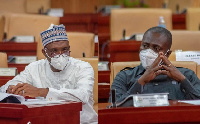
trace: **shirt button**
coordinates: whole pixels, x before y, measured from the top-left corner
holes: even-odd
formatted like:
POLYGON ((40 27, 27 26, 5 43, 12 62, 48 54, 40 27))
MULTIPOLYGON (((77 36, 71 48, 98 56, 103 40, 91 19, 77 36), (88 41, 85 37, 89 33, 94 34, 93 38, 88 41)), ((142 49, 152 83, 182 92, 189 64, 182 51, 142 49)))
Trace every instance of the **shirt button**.
POLYGON ((183 90, 181 91, 185 93, 185 89, 181 89, 183 90))
POLYGON ((53 100, 51 99, 53 98, 49 98, 49 101, 53 100))
POLYGON ((158 86, 158 83, 153 84, 156 86, 158 86))

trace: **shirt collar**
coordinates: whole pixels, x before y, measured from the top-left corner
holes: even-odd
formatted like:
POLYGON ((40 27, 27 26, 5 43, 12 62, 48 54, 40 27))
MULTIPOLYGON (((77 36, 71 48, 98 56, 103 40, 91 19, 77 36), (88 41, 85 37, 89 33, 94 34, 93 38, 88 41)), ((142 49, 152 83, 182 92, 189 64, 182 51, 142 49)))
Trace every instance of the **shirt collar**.
POLYGON ((139 75, 143 75, 145 71, 146 71, 142 65, 141 63, 138 67, 139 69, 137 76, 139 75))

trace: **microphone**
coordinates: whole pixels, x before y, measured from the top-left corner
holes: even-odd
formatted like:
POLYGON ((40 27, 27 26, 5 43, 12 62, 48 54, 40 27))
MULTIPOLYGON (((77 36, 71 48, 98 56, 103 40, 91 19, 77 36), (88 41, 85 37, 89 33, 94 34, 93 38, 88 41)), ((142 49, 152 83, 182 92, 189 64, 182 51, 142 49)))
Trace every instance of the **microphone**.
POLYGON ((176 14, 179 14, 179 4, 176 4, 176 14))
POLYGON ((111 99, 112 107, 114 108, 118 107, 116 105, 116 89, 112 89, 111 92, 111 99))
POLYGON ((123 40, 125 40, 126 32, 125 28, 124 30, 123 28, 123 37, 122 35, 123 40))
POLYGON ((85 57, 85 53, 83 51, 82 56, 85 57))

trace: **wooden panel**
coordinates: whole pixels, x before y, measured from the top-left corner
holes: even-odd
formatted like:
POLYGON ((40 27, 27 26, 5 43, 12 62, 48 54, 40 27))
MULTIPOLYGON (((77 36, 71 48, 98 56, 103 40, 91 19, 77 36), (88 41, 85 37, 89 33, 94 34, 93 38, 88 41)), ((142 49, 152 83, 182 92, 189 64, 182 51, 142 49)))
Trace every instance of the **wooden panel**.
POLYGON ((8 63, 8 67, 16 67, 18 72, 18 74, 25 69, 25 67, 29 64, 18 64, 12 63, 8 63))
POLYGON ((186 15, 184 14, 174 14, 173 13, 172 18, 173 22, 172 20, 173 25, 173 29, 181 29, 185 30, 186 28, 186 15))
POLYGON ((98 99, 99 103, 106 102, 108 102, 109 95, 110 89, 110 70, 108 71, 98 71, 98 99))
POLYGON ((110 70, 108 71, 98 71, 98 82, 101 83, 109 83, 110 81, 110 70))
POLYGON ((98 8, 105 5, 115 5, 116 1, 117 0, 97 0, 98 2, 98 8))
POLYGON ((98 22, 98 15, 96 14, 65 14, 63 18, 62 16, 60 19, 60 24, 64 24, 66 28, 67 33, 68 32, 72 31, 81 32, 90 32, 96 34, 98 34, 98 28, 97 30, 98 22))
POLYGON ((0 76, 0 87, 5 84, 10 80, 14 78, 14 76, 0 76))
POLYGON ((62 8, 64 9, 64 13, 95 13, 96 11, 97 6, 98 4, 97 0, 51 0, 51 8, 62 8))
POLYGON ((25 124, 29 123, 38 124, 45 124, 43 123, 54 124, 58 123, 61 124, 65 124, 69 123, 78 124, 80 123, 80 112, 82 109, 82 103, 80 102, 66 102, 68 103, 58 104, 50 104, 43 106, 45 105, 29 105, 15 104, 1 103, 0 110, 0 123, 3 124, 25 124))
POLYGON ((110 89, 110 84, 109 83, 101 85, 103 84, 99 83, 98 86, 98 101, 99 103, 108 102, 110 89))
POLYGON ((36 56, 37 43, 36 42, 32 43, 23 43, 7 42, 0 42, 0 52, 6 52, 8 56, 29 56, 31 55, 36 56))
POLYGON ((139 51, 141 43, 141 41, 119 41, 121 42, 117 41, 111 41, 109 45, 110 55, 110 62, 125 61, 137 61, 141 60, 139 58, 139 51))

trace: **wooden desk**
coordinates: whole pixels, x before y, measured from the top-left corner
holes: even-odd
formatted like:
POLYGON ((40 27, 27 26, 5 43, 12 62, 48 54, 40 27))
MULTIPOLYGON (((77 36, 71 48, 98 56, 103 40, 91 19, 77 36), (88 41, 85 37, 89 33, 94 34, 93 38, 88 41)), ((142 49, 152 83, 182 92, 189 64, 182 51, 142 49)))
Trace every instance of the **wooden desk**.
POLYGON ((184 103, 180 103, 176 101, 170 101, 170 106, 156 107, 127 107, 115 108, 107 109, 106 106, 110 104, 106 103, 99 103, 98 106, 98 120, 99 124, 103 124, 107 123, 112 124, 121 124, 144 123, 199 123, 200 121, 199 115, 200 111, 200 105, 192 105, 184 103))
POLYGON ((5 84, 10 80, 14 78, 14 76, 0 76, 0 87, 5 84))
POLYGON ((111 41, 109 44, 110 58, 110 62, 128 61, 137 61, 141 60, 139 58, 139 51, 141 43, 141 41, 111 41))
POLYGON ((20 104, 16 104, 0 103, 0 123, 3 124, 80 124, 80 112, 82 109, 82 103, 73 102, 73 103, 58 104, 44 105, 28 105, 28 106, 20 104), (30 122, 32 123, 27 123, 30 122))
POLYGON ((186 30, 186 14, 173 14, 172 17, 172 22, 173 30, 175 29, 178 30, 176 29, 181 30, 186 30))
POLYGON ((0 52, 6 52, 8 56, 36 56, 37 44, 37 42, 31 43, 23 43, 7 42, 0 42, 0 52))
MULTIPOLYGON (((31 43, 24 43, 8 42, 0 42, 0 52, 6 52, 8 56, 36 56, 37 48, 37 42, 31 43)), ((95 55, 93 56, 98 56, 98 43, 95 43, 95 47, 94 51, 95 55)))
POLYGON ((8 63, 8 67, 16 67, 18 72, 18 74, 25 69, 25 67, 29 64, 20 64, 12 63, 8 63))
POLYGON ((109 95, 110 89, 110 71, 98 71, 98 102, 100 103, 104 102, 108 102, 109 95))
POLYGON ((87 13, 85 14, 65 14, 63 18, 62 16, 60 19, 60 24, 61 24, 65 25, 66 29, 66 31, 71 32, 75 32, 73 31, 80 32, 90 32, 96 34, 98 34, 98 15, 94 13, 87 13))

